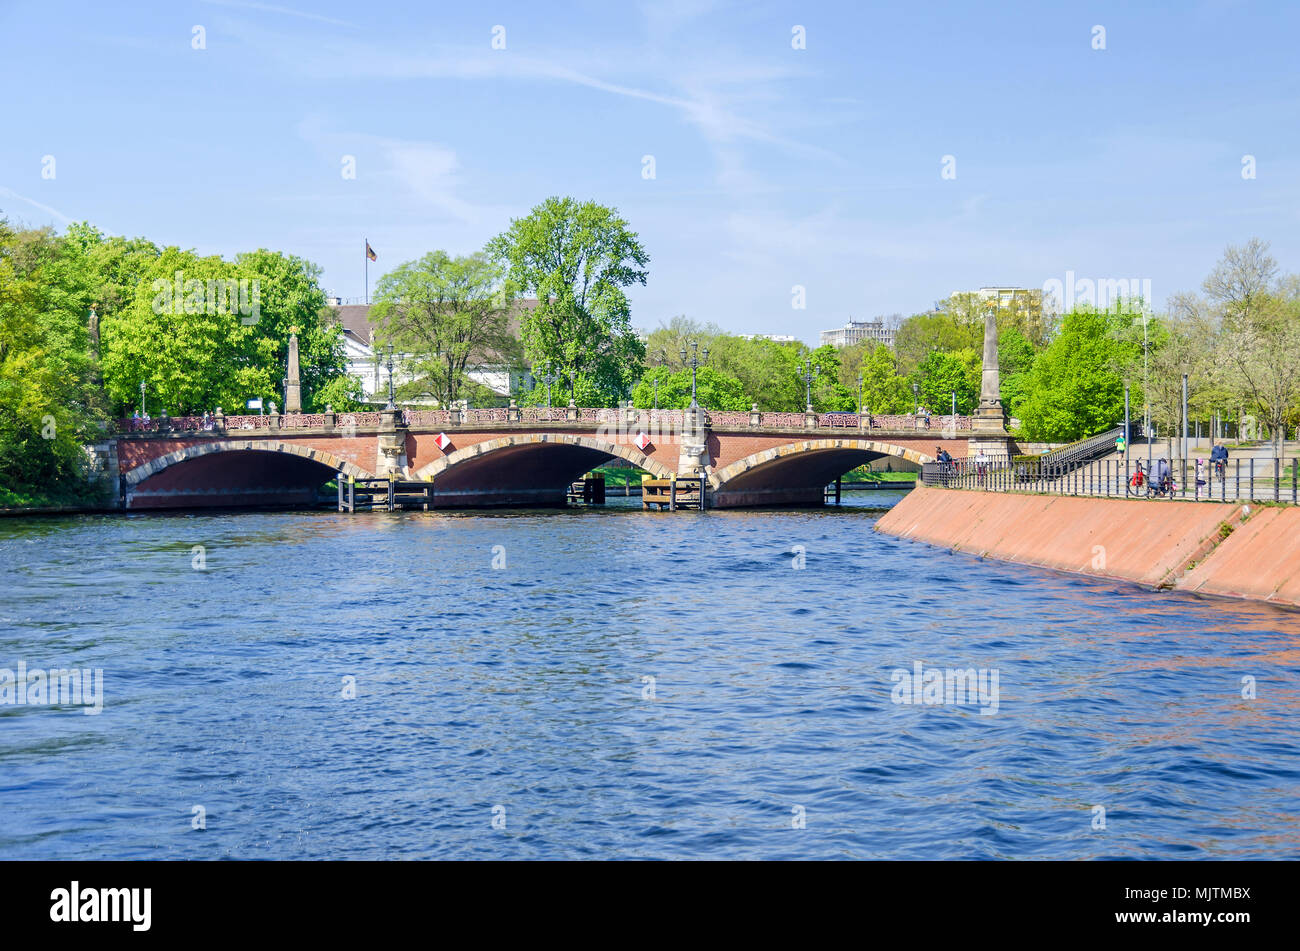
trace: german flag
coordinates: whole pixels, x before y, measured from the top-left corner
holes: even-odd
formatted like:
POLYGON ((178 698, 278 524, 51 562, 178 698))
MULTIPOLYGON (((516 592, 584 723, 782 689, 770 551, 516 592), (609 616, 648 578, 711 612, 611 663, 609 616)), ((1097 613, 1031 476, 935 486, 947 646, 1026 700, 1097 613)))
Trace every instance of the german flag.
POLYGON ((375 252, 369 244, 367 239, 365 245, 366 257, 371 261, 377 261, 377 256, 375 252))

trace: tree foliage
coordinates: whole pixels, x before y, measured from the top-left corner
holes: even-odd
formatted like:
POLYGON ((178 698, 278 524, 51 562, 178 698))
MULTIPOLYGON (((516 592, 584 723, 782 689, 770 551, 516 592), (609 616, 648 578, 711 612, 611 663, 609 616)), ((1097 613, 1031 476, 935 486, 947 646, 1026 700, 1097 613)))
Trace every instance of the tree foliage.
POLYGON ((558 369, 566 378, 571 374, 589 381, 607 398, 625 395, 642 371, 645 350, 630 325, 630 307, 624 288, 646 282, 648 254, 616 210, 588 201, 552 197, 535 207, 527 217, 512 220, 511 227, 488 243, 487 252, 505 265, 513 288, 536 297, 539 304, 521 320, 521 334, 526 355, 534 366, 545 364, 558 369))
POLYGON ((388 343, 405 356, 403 370, 414 381, 402 387, 405 398, 431 398, 440 406, 448 406, 460 399, 470 386, 467 370, 486 361, 506 363, 519 359, 515 339, 509 334, 508 317, 510 300, 502 267, 481 253, 455 258, 443 251, 436 251, 391 270, 379 282, 372 318, 378 325, 377 343, 388 343))

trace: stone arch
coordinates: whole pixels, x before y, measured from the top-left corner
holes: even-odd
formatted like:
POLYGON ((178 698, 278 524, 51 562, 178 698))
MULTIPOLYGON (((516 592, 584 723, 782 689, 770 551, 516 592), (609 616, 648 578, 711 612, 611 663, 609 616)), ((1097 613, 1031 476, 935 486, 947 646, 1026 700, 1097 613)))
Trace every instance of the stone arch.
POLYGON ((552 444, 583 448, 619 457, 651 473, 658 478, 670 478, 675 470, 638 451, 635 447, 621 445, 589 436, 565 433, 534 434, 511 435, 473 444, 428 463, 415 473, 416 478, 436 481, 436 476, 468 461, 499 451, 535 445, 552 444))
POLYGON ((893 444, 864 439, 838 438, 825 438, 789 443, 760 451, 730 464, 710 474, 710 485, 715 492, 725 490, 730 482, 755 469, 772 465, 780 460, 809 454, 837 452, 841 453, 858 451, 897 457, 918 464, 936 461, 934 457, 918 451, 893 444))
POLYGON ((215 453, 243 451, 257 451, 285 453, 314 461, 330 468, 358 478, 373 478, 372 474, 350 462, 331 453, 311 447, 271 440, 245 440, 227 441, 223 440, 196 444, 173 451, 135 468, 124 474, 125 485, 130 488, 174 465, 215 453))

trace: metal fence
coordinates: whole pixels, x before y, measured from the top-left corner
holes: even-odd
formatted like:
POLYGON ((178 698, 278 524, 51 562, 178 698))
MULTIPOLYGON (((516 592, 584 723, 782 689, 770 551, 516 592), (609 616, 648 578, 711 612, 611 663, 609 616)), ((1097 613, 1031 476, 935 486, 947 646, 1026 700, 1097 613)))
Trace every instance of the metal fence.
POLYGON ((1205 456, 1170 463, 1170 478, 1161 486, 1140 459, 1106 459, 1082 463, 1052 462, 1043 457, 1022 463, 1007 457, 991 457, 985 465, 968 458, 945 463, 924 463, 920 479, 928 486, 999 492, 1014 492, 1094 497, 1226 502, 1272 502, 1300 504, 1300 457, 1289 459, 1274 457, 1230 458, 1225 465, 1216 466, 1205 456))

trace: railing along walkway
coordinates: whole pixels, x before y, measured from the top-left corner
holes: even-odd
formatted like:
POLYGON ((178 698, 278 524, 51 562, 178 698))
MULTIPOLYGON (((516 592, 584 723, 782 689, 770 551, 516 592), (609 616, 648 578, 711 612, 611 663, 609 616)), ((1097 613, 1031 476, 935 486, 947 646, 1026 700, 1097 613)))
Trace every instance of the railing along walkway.
POLYGON ((969 458, 945 463, 924 463, 921 479, 928 486, 985 491, 1116 498, 1147 498, 1192 501, 1277 503, 1300 504, 1300 458, 1256 457, 1230 459, 1222 469, 1216 469, 1207 456, 1171 463, 1172 486, 1166 489, 1151 484, 1144 460, 1115 458, 1079 463, 1053 463, 1038 459, 1017 463, 1006 457, 992 458, 984 466, 969 458), (1133 479, 1141 469, 1141 479, 1133 479))

